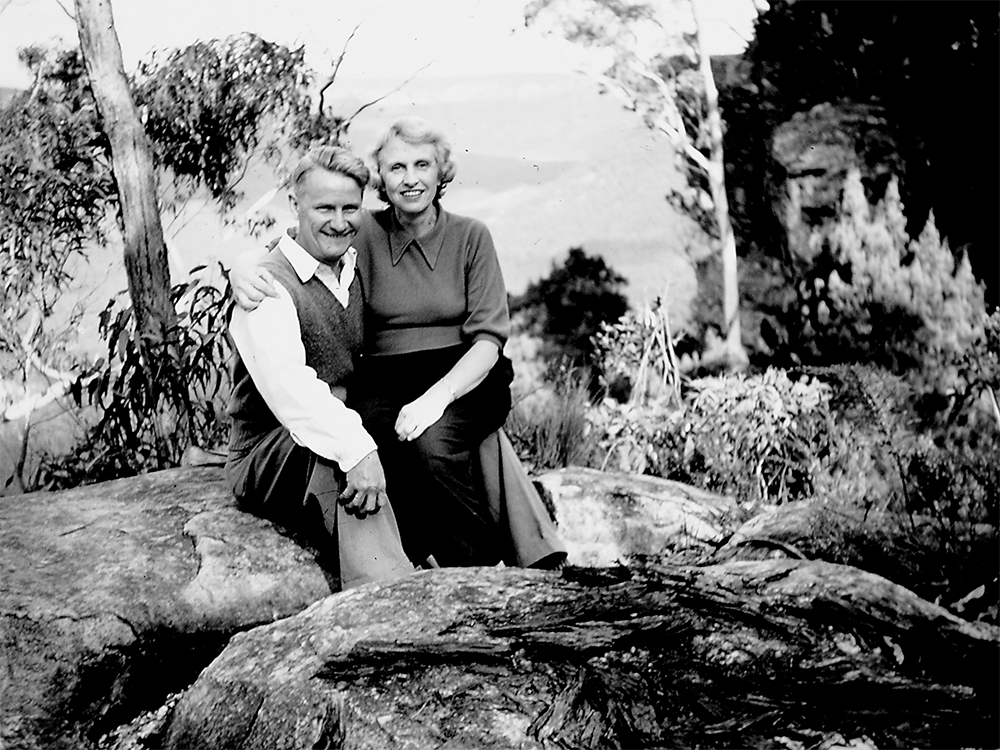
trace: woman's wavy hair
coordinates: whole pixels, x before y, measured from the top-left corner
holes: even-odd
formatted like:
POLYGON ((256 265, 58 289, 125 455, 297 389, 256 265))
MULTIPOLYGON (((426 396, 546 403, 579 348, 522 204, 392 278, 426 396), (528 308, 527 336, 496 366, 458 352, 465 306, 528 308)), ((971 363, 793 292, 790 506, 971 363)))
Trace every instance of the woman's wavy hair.
POLYGON ((439 180, 436 196, 438 200, 443 196, 447 185, 456 177, 457 166, 451 157, 451 146, 442 132, 423 119, 415 116, 406 116, 396 121, 379 140, 370 153, 371 183, 378 193, 379 198, 384 202, 389 203, 380 171, 380 154, 390 140, 396 138, 412 145, 430 144, 434 146, 436 162, 439 169, 439 180))

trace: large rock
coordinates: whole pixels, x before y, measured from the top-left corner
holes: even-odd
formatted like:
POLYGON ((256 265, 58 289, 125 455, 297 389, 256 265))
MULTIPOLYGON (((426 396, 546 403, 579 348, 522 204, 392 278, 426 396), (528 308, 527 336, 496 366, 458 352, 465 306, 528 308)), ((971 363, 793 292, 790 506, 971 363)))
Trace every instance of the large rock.
POLYGON ((868 738, 867 747, 993 747, 998 742, 995 667, 1000 651, 996 629, 965 622, 887 580, 851 567, 780 559, 700 567, 651 565, 605 570, 567 568, 561 574, 535 570, 455 569, 429 571, 332 596, 291 618, 238 635, 181 698, 162 737, 167 750, 305 750, 318 747, 369 750, 452 748, 677 747, 806 747, 789 737, 827 748, 826 737, 868 738))
POLYGON ((567 550, 569 564, 595 567, 610 566, 626 561, 629 557, 687 551, 709 551, 721 544, 732 531, 738 507, 733 499, 670 480, 577 467, 571 467, 542 473, 536 481, 551 499, 554 515, 567 550))
POLYGON ((27 494, 5 498, 0 506, 0 748, 80 748, 101 731, 131 718, 141 709, 158 704, 167 692, 184 687, 236 632, 292 615, 332 591, 313 554, 265 522, 237 510, 218 469, 190 468, 160 472, 64 492, 27 494))
MULTIPOLYGON (((217 468, 184 468, 61 492, 24 495, 3 499, 0 512, 0 748, 78 748, 191 683, 235 633, 297 613, 333 591, 313 553, 265 522, 237 510, 217 468)), ((670 551, 714 549, 729 532, 726 526, 735 507, 731 500, 665 480, 572 468, 545 473, 538 480, 549 500, 574 565, 609 566, 637 555, 655 555, 670 551)))

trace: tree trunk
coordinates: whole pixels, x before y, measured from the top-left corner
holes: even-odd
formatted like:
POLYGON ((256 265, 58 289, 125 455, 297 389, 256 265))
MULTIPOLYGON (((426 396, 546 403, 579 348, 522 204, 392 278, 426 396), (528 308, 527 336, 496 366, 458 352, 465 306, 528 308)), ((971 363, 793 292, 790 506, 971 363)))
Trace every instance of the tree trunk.
POLYGON ((694 43, 704 81, 707 104, 707 120, 710 136, 710 152, 707 173, 721 243, 724 280, 724 293, 723 302, 726 348, 729 367, 735 371, 743 371, 748 364, 748 356, 742 343, 738 286, 738 272, 735 237, 729 214, 728 201, 725 184, 725 174, 722 127, 718 101, 718 93, 711 67, 711 61, 702 44, 699 0, 691 0, 696 30, 694 43))
POLYGON ((124 256, 130 296, 135 314, 138 342, 147 360, 159 350, 158 346, 168 341, 176 320, 176 314, 170 299, 170 281, 166 247, 158 208, 154 166, 150 146, 129 89, 124 70, 120 45, 115 31, 110 0, 76 0, 76 17, 82 52, 103 126, 111 145, 112 166, 119 196, 124 244, 124 256))

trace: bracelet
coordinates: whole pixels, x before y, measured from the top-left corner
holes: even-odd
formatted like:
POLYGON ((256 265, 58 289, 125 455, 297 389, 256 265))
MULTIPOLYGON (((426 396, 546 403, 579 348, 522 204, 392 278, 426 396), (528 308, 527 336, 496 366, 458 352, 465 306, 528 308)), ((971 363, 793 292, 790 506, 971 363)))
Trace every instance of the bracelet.
POLYGON ((457 399, 457 394, 455 389, 449 379, 445 375, 441 380, 445 385, 449 392, 452 403, 457 399))

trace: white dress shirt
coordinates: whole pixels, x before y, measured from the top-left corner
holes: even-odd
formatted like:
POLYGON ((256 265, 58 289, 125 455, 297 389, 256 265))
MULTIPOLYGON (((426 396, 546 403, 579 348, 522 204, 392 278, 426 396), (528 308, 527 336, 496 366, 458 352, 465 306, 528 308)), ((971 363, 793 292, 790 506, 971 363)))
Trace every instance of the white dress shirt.
MULTIPOLYGON (((277 282, 278 297, 267 297, 255 310, 248 312, 237 306, 234 310, 230 324, 230 333, 250 376, 265 402, 296 443, 329 460, 335 461, 345 473, 376 448, 376 444, 364 428, 359 415, 332 394, 329 385, 318 378, 315 370, 307 365, 296 309, 289 292, 277 282)), ((353 247, 345 254, 339 278, 333 268, 316 260, 289 236, 282 236, 278 246, 304 284, 315 275, 346 309, 349 299, 349 289, 355 275, 356 251, 353 247)))

